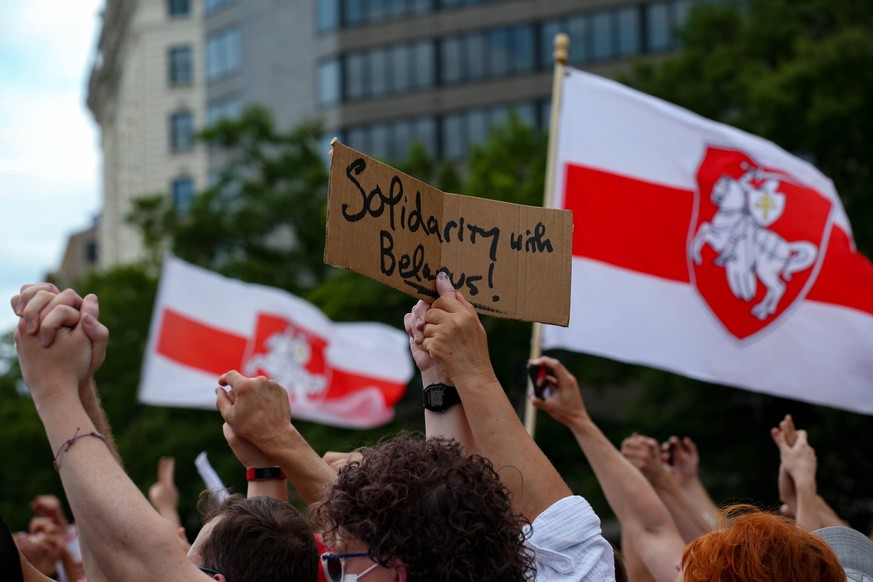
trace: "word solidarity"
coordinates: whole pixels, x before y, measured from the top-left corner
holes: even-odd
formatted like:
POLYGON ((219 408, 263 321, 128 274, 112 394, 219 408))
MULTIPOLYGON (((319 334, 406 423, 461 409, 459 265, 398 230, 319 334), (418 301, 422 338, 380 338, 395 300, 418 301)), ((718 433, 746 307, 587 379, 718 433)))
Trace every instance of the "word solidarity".
POLYGON ((325 262, 354 270, 415 297, 430 300, 436 297, 435 280, 439 271, 445 271, 452 282, 480 312, 501 317, 566 325, 569 315, 569 298, 572 222, 571 212, 526 206, 445 193, 335 141, 330 181, 325 262))

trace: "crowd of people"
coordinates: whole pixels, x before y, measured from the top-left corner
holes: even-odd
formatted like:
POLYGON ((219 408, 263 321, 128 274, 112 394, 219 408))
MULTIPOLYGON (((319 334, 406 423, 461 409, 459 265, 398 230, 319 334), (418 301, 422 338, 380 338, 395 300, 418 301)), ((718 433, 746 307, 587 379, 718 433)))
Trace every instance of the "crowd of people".
POLYGON ((571 430, 621 525, 621 545, 616 549, 604 538, 598 516, 583 497, 574 495, 544 453, 525 430, 493 371, 486 334, 474 309, 441 272, 436 281, 438 297, 431 305, 420 300, 404 318, 411 354, 422 376, 425 435, 400 434, 349 453, 318 455, 295 427, 286 390, 274 381, 230 371, 219 377, 215 403, 224 420, 224 438, 247 472, 248 494, 220 498, 205 491, 200 501, 204 527, 189 545, 176 512, 178 493, 172 484, 172 460, 162 460, 158 480, 146 498, 124 472, 93 378, 105 357, 109 333, 99 319, 98 298, 45 284, 27 285, 11 301, 20 320, 15 337, 22 372, 47 435, 75 525, 69 526, 57 498, 36 498, 30 531, 1 536, 3 580, 122 580, 319 581, 558 581, 836 581, 873 579, 873 541, 845 524, 816 491, 816 457, 805 433, 787 416, 771 432, 781 458, 778 479, 782 511, 777 515, 747 505, 718 509, 698 477, 699 456, 691 439, 672 438, 664 444, 635 433, 616 448, 589 416, 576 378, 557 360, 543 356, 530 363, 545 366, 548 391, 532 403, 571 430), (309 507, 305 515, 288 503, 288 481, 309 507))

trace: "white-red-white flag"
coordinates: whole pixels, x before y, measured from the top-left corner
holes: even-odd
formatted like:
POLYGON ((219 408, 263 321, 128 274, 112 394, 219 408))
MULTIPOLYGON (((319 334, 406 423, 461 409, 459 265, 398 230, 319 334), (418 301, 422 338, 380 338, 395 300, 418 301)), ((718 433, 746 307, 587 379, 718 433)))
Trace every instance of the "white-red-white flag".
POLYGON ((347 427, 368 428, 383 424, 393 419, 393 406, 402 396, 413 371, 406 333, 380 323, 334 323, 315 306, 285 291, 230 279, 171 257, 166 257, 154 310, 139 392, 139 400, 147 404, 212 409, 216 405, 214 392, 219 375, 233 368, 248 376, 264 375, 275 380, 288 390, 294 418, 347 427))
POLYGON ((869 414, 873 413, 873 265, 855 250, 850 225, 832 182, 810 164, 785 152, 773 143, 596 76, 569 69, 564 79, 555 173, 555 206, 574 211, 573 280, 570 327, 545 327, 543 348, 565 348, 658 367, 700 379, 869 414))

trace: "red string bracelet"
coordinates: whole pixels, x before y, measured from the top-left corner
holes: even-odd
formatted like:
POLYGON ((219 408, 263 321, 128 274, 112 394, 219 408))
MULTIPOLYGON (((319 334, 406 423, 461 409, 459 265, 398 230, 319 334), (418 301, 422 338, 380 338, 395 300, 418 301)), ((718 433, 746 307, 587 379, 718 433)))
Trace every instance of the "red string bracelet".
POLYGON ((59 459, 61 454, 69 450, 76 441, 81 438, 90 436, 95 437, 106 443, 106 437, 101 433, 94 431, 87 433, 79 434, 80 427, 78 427, 71 438, 63 442, 63 443, 59 448, 55 456, 53 464, 55 470, 58 471, 60 466, 59 459))

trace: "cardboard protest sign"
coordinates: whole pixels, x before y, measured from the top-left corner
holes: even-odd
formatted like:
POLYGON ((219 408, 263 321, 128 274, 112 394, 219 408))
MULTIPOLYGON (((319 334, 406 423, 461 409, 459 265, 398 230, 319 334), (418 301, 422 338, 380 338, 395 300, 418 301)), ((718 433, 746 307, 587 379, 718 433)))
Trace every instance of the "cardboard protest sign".
POLYGON ((416 298, 431 301, 436 297, 435 278, 439 270, 445 270, 453 283, 480 313, 506 318, 555 324, 566 326, 569 318, 572 229, 572 212, 534 207, 445 193, 334 140, 330 176, 325 263, 351 269, 402 291, 416 298))

